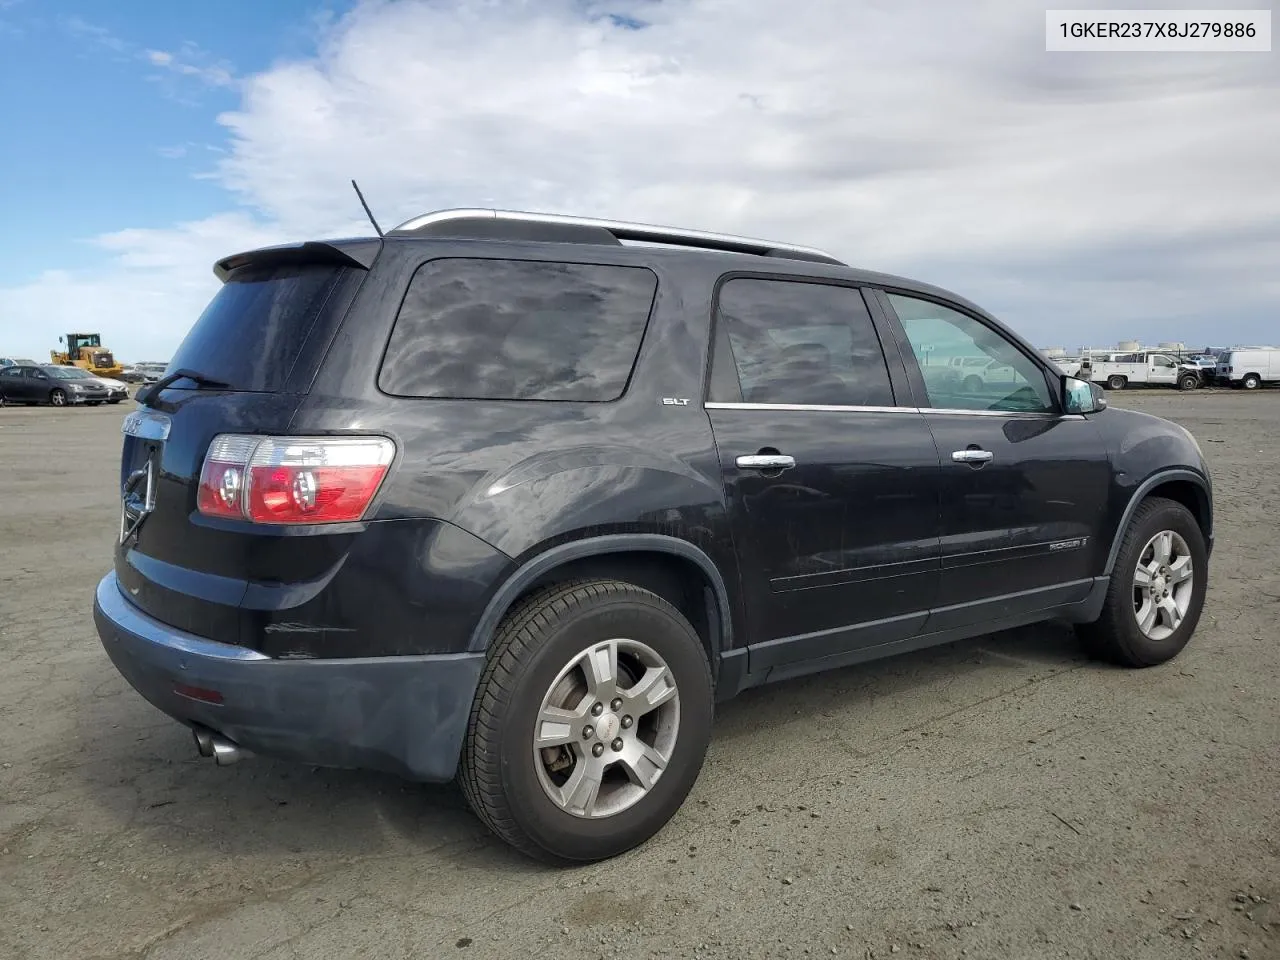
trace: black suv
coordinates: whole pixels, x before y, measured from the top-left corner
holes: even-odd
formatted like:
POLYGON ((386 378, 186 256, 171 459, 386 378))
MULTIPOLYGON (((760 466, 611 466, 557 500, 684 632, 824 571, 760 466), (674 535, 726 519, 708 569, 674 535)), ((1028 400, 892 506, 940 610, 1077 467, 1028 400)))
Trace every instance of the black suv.
POLYGON ((107 654, 148 701, 193 729, 199 752, 226 764, 249 752, 331 766, 375 768, 423 781, 458 780, 478 817, 519 850, 557 863, 605 859, 647 840, 677 811, 696 779, 709 741, 714 704, 752 686, 1054 618, 1075 623, 1094 654, 1134 668, 1166 662, 1187 643, 1201 614, 1213 537, 1211 483, 1198 444, 1184 428, 1144 414, 1107 408, 1099 388, 1069 377, 981 308, 932 285, 851 268, 816 250, 716 234, 568 217, 471 210, 427 214, 376 238, 303 243, 236 254, 215 265, 223 285, 123 429, 121 520, 113 567, 96 589, 95 618, 107 654))

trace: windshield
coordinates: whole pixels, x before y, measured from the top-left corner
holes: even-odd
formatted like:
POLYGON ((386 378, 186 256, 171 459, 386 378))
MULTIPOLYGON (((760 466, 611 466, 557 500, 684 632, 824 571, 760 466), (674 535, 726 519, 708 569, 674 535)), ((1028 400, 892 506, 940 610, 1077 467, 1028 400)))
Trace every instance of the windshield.
POLYGON ((90 375, 82 369, 74 367, 53 367, 45 369, 52 377, 65 380, 80 379, 89 379, 90 375))

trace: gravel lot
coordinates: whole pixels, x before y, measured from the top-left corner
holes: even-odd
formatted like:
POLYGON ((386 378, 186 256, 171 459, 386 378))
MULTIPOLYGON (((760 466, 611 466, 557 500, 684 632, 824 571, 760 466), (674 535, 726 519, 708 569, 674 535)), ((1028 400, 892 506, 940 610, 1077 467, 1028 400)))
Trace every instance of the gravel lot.
POLYGON ((1194 430, 1216 479, 1218 535, 1207 608, 1192 646, 1166 667, 1130 673, 1085 662, 1066 628, 1026 629, 751 692, 722 708, 706 769, 681 815, 648 846, 609 863, 568 871, 547 870, 508 852, 472 819, 453 788, 405 784, 390 778, 253 759, 224 770, 196 757, 189 734, 128 689, 102 652, 91 621, 92 589, 108 564, 116 525, 119 422, 127 409, 0 409, 0 954, 6 960, 105 958, 239 958, 726 957, 1079 958, 1280 957, 1280 519, 1280 392, 1128 393, 1111 400, 1168 416, 1194 430))

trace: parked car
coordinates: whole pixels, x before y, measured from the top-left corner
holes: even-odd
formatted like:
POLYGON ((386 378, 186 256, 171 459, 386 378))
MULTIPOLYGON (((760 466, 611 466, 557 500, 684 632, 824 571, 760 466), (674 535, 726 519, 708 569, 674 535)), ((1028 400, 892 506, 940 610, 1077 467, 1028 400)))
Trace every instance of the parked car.
POLYGON ((93 606, 107 655, 142 697, 192 729, 198 752, 226 764, 252 752, 330 766, 376 768, 426 782, 457 778, 474 812, 517 850, 558 864, 605 859, 646 841, 679 809, 701 771, 716 703, 758 685, 1054 618, 1076 624, 1089 652, 1132 668, 1171 660, 1193 636, 1204 601, 1213 536, 1212 482, 1196 439, 1181 425, 1108 405, 1101 387, 1063 375, 1028 342, 977 305, 928 283, 855 269, 811 248, 673 228, 491 211, 447 211, 412 219, 381 238, 306 243, 234 254, 215 265, 222 285, 158 382, 124 421, 120 539, 93 606), (992 382, 926 378, 924 367, 965 368, 955 357, 1011 371, 992 382))
POLYGON ((1224 352, 1216 371, 1216 379, 1233 386, 1252 390, 1268 384, 1280 383, 1280 349, 1267 347, 1234 348, 1224 352))
POLYGON ((158 381, 164 372, 166 365, 148 362, 126 365, 121 375, 121 379, 134 383, 153 383, 158 381))
POLYGON ((92 375, 91 377, 106 388, 108 393, 107 403, 117 404, 124 400, 129 398, 131 390, 128 383, 114 378, 92 375))
POLYGON ((0 402, 33 404, 46 403, 56 406, 75 405, 99 405, 109 400, 109 390, 81 368, 56 365, 24 365, 7 366, 0 370, 0 402))

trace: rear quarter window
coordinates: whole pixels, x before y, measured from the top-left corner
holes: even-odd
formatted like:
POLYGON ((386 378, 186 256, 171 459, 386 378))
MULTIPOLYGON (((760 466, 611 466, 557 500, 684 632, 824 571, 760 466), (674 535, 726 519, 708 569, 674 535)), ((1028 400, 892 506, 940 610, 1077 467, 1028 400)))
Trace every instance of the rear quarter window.
POLYGON ((631 376, 656 294, 657 277, 645 267, 471 258, 444 258, 426 262, 415 272, 392 332, 379 376, 379 388, 391 395, 421 398, 606 402, 621 397, 631 376))

